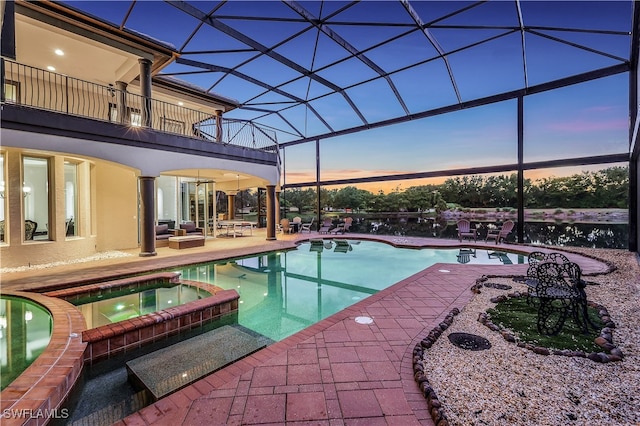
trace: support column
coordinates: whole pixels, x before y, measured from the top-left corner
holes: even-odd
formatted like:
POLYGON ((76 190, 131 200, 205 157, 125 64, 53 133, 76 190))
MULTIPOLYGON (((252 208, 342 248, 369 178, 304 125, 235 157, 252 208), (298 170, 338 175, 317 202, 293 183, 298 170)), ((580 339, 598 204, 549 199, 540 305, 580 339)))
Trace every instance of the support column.
POLYGON ((221 143, 223 142, 222 120, 222 110, 217 110, 215 111, 216 123, 216 142, 221 143))
POLYGON ((152 123, 151 96, 151 61, 144 58, 139 59, 140 69, 140 83, 142 99, 141 114, 142 122, 142 126, 147 127, 151 127, 152 123))
POLYGON ((322 221, 322 213, 321 199, 320 170, 320 140, 316 138, 316 188, 317 204, 316 202, 317 210, 317 228, 319 231, 322 221))
POLYGON ((139 176, 140 207, 140 217, 141 251, 138 256, 145 257, 157 255, 155 248, 155 177, 143 176, 139 176))
POLYGON ((267 185, 267 219, 266 217, 267 225, 267 240, 276 240, 276 235, 275 226, 276 222, 275 220, 276 216, 275 197, 275 185, 267 185))
POLYGON ((518 115, 517 120, 518 137, 517 144, 517 154, 518 158, 517 173, 517 216, 516 237, 518 243, 523 243, 524 239, 524 174, 523 161, 524 163, 524 100, 523 96, 518 96, 517 111, 518 115))
POLYGON ((117 119, 120 124, 129 124, 129 118, 127 112, 127 100, 126 93, 128 84, 124 82, 120 81, 116 81, 117 111, 117 119))
POLYGON ((280 191, 276 191, 275 194, 275 223, 277 226, 280 222, 281 218, 280 197, 280 191))
POLYGON ((236 194, 234 193, 227 193, 227 220, 231 220, 235 219, 235 198, 236 194))

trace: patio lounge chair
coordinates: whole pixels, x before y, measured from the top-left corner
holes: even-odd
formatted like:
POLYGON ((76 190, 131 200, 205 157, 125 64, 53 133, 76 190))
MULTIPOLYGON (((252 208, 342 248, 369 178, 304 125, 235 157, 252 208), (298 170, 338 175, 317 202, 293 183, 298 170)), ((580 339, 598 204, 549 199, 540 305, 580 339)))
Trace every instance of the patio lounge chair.
POLYGON ((510 220, 506 220, 502 226, 496 229, 490 230, 487 234, 485 241, 491 239, 495 239, 497 245, 503 240, 506 239, 513 229, 515 224, 510 220))
POLYGON ((322 224, 318 230, 319 233, 324 234, 328 233, 331 228, 332 228, 333 224, 331 219, 329 218, 325 218, 322 224))
POLYGON ((462 219, 457 221, 457 226, 458 236, 460 243, 465 238, 469 238, 470 240, 472 237, 475 243, 477 240, 477 232, 475 228, 471 228, 470 220, 462 219))
POLYGON ((351 217, 346 217, 348 218, 345 218, 344 222, 340 223, 337 227, 329 231, 330 233, 335 234, 340 233, 344 234, 344 233, 349 231, 353 220, 351 217))

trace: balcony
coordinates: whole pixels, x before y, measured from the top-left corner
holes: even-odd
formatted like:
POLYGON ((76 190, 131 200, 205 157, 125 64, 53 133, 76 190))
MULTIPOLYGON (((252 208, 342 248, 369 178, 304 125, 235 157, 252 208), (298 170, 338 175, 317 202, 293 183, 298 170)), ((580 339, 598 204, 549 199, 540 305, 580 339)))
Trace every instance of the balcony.
POLYGON ((137 94, 120 90, 112 86, 105 86, 22 64, 2 58, 2 75, 3 79, 2 104, 12 104, 127 126, 152 129, 156 131, 223 145, 230 145, 262 151, 277 152, 278 145, 275 131, 266 127, 257 125, 249 121, 222 118, 215 115, 215 111, 204 111, 192 109, 156 99, 149 99, 137 94))

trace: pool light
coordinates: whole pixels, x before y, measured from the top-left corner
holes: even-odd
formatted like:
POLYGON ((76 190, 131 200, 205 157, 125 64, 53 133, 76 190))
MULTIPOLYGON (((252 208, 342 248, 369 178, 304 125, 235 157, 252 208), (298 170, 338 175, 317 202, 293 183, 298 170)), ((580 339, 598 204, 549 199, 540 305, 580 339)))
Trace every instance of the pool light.
POLYGON ((364 324, 366 325, 371 324, 374 322, 372 318, 371 317, 363 316, 359 316, 355 318, 355 322, 359 324, 364 324))

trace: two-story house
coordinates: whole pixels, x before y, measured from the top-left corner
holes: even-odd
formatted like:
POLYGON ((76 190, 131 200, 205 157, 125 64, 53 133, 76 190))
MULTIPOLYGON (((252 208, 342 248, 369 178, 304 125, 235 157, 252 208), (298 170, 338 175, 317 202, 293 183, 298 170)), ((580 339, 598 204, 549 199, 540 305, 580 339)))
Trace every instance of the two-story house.
POLYGON ((105 251, 140 247, 140 256, 155 255, 155 225, 159 222, 174 224, 191 221, 210 230, 217 220, 216 197, 227 196, 232 207, 234 193, 250 188, 257 189, 267 207, 262 222, 267 226, 267 239, 275 239, 275 191, 280 175, 277 142, 272 132, 248 122, 226 119, 223 114, 237 107, 237 102, 175 79, 158 76, 159 72, 179 55, 175 47, 57 3, 20 1, 2 1, 2 102, 0 164, 0 252, 3 266, 7 267, 66 260, 105 251))

